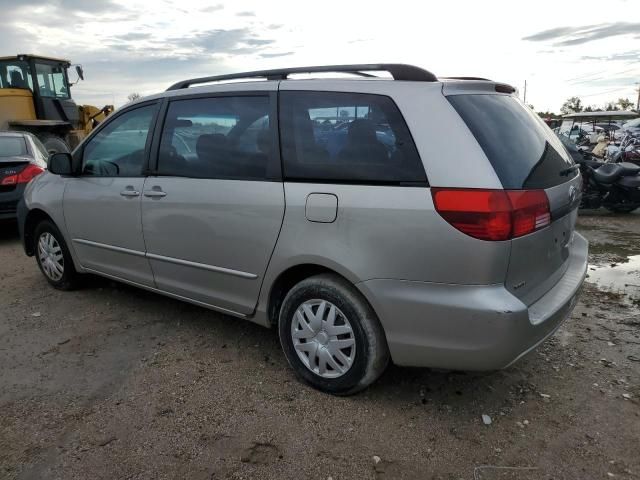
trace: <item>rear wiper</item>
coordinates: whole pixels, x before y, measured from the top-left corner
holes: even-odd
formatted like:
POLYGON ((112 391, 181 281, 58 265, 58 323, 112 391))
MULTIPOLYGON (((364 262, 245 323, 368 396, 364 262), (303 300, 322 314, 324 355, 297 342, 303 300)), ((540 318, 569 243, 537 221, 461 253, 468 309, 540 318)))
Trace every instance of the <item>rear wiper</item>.
POLYGON ((560 176, 567 176, 573 172, 579 169, 579 165, 577 164, 574 165, 568 168, 564 169, 559 172, 560 176))

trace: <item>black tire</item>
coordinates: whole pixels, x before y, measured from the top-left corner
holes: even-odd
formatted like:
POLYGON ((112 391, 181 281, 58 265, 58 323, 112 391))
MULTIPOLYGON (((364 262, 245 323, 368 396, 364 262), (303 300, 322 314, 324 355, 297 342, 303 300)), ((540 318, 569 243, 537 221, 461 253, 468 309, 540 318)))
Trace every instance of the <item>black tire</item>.
POLYGON ((34 233, 34 250, 37 263, 46 280, 55 288, 61 290, 74 290, 78 285, 79 275, 75 269, 73 261, 63 236, 57 227, 50 220, 42 220, 36 227, 34 233), (43 266, 39 248, 39 244, 41 237, 47 233, 54 238, 61 250, 63 262, 63 271, 61 277, 57 279, 51 277, 43 266))
POLYGON ((337 275, 329 274, 323 274, 307 278, 294 286, 285 297, 280 311, 278 324, 280 341, 286 357, 289 363, 299 377, 318 390, 337 395, 347 395, 355 393, 365 388, 375 381, 384 371, 389 361, 389 351, 382 327, 375 313, 359 291, 350 283, 337 275), (310 370, 298 356, 292 336, 292 324, 297 309, 307 300, 325 300, 336 306, 349 321, 355 343, 355 352, 351 366, 342 375, 335 378, 325 378, 310 370))
POLYGON ((70 153, 71 151, 70 147, 64 139, 56 135, 48 133, 38 134, 38 137, 44 146, 49 154, 56 153, 70 153))
POLYGON ((617 205, 615 206, 605 206, 606 209, 614 213, 620 213, 627 214, 632 212, 637 209, 640 205, 617 205))

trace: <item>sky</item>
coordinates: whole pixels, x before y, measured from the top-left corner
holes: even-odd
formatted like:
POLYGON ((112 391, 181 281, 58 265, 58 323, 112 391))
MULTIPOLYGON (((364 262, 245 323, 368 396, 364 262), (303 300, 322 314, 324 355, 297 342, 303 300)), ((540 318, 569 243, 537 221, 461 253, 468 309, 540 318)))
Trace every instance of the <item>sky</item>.
POLYGON ((328 0, 320 2, 291 1, 223 0, 202 1, 188 0, 0 0, 3 19, 0 25, 0 56, 29 53, 66 58, 84 67, 85 79, 72 87, 72 94, 78 103, 123 105, 133 91, 145 95, 165 90, 170 84, 185 78, 270 68, 349 63, 410 63, 431 71, 438 76, 480 76, 512 84, 523 98, 525 79, 527 83, 526 102, 539 111, 557 111, 569 96, 579 96, 585 105, 600 106, 624 96, 636 103, 640 69, 640 10, 637 0, 578 1, 460 1, 456 2, 328 0))

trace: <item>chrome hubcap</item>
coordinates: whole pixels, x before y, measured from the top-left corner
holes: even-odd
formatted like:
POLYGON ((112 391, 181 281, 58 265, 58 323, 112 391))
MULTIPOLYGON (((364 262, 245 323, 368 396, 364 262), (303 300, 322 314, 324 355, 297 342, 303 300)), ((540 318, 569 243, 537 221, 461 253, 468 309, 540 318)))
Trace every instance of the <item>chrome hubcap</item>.
POLYGON ((336 378, 345 374, 352 366, 355 358, 356 348, 354 333, 349 321, 339 308, 325 300, 314 299, 303 302, 296 311, 291 326, 291 333, 294 347, 299 358, 307 368, 316 374, 324 378, 336 378))
POLYGON ((38 254, 41 266, 43 271, 48 278, 54 281, 58 281, 62 278, 64 271, 64 260, 61 248, 54 236, 47 232, 45 232, 39 237, 38 244, 38 254))

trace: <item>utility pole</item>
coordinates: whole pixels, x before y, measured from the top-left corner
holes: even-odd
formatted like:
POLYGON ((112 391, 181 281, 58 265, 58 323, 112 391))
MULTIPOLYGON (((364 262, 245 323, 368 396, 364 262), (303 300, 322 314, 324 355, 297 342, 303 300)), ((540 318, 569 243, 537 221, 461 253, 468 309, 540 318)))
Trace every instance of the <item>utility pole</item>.
POLYGON ((636 109, 637 112, 640 112, 640 83, 637 82, 636 85, 638 85, 637 91, 638 89, 638 95, 636 109))
MULTIPOLYGON (((524 91, 523 102, 526 106, 527 89, 527 81, 525 78, 524 85, 524 91)), ((640 97, 639 98, 640 100, 640 97)))

